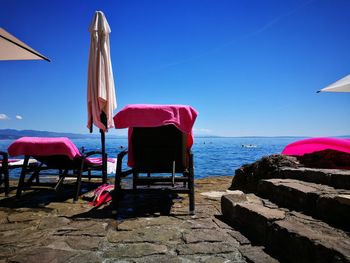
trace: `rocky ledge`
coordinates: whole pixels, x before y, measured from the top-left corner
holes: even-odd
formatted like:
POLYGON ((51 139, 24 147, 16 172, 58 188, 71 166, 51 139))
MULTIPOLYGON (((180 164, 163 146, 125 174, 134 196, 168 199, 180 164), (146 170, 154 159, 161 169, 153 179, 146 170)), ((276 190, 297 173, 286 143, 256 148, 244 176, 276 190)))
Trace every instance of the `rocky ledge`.
POLYGON ((242 190, 243 192, 223 196, 221 202, 223 215, 227 222, 249 238, 256 245, 265 246, 265 251, 282 262, 350 262, 350 170, 329 169, 340 164, 345 167, 349 165, 350 155, 348 160, 341 154, 335 154, 325 150, 324 152, 299 158, 280 155, 274 155, 263 158, 255 163, 243 166, 237 170, 231 185, 230 190, 242 190), (323 162, 323 160, 331 155, 332 158, 323 162))

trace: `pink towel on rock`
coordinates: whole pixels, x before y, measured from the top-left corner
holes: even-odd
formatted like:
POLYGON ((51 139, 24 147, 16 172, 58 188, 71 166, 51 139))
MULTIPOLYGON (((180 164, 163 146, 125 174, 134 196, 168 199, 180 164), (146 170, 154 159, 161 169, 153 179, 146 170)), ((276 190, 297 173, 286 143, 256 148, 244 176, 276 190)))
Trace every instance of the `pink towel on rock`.
POLYGON ((76 157, 81 157, 81 154, 78 149, 73 142, 69 139, 65 137, 52 138, 42 137, 23 137, 16 140, 9 146, 8 151, 11 156, 27 155, 34 156, 67 155, 70 159, 74 159, 76 157))
POLYGON ((198 113, 195 109, 189 106, 181 105, 163 105, 141 104, 135 104, 133 105, 129 105, 125 107, 114 116, 114 123, 116 128, 129 128, 128 135, 129 146, 128 163, 129 166, 133 166, 133 160, 130 147, 130 141, 133 127, 157 127, 171 124, 177 127, 181 131, 189 135, 187 142, 187 148, 190 149, 193 144, 193 138, 192 129, 198 113))
POLYGON ((290 144, 286 146, 282 152, 282 154, 286 155, 301 156, 305 154, 321 151, 329 149, 330 150, 334 150, 347 153, 350 153, 350 139, 334 138, 311 138, 297 141, 290 144))

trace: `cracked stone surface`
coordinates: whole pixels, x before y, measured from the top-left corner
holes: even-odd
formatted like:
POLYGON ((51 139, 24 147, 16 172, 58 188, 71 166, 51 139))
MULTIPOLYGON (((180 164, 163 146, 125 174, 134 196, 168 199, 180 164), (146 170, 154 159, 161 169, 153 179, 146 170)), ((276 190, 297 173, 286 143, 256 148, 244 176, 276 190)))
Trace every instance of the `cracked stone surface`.
MULTIPOLYGON (((135 200, 139 203, 133 204, 129 199, 122 203, 122 210, 126 213, 117 217, 113 216, 109 206, 94 209, 85 201, 81 199, 76 203, 72 202, 71 195, 65 198, 50 191, 25 192, 21 200, 14 199, 15 191, 11 192, 8 198, 0 195, 0 262, 101 262, 208 262, 261 262, 259 258, 272 258, 259 248, 254 250, 248 239, 239 232, 222 221, 220 195, 208 197, 199 193, 215 191, 227 191, 233 177, 215 177, 195 181, 196 199, 196 214, 192 216, 188 214, 188 199, 186 195, 169 200, 170 209, 167 214, 155 211, 149 212, 148 208, 162 199, 162 205, 167 197, 143 197, 135 200), (255 252, 250 254, 248 247, 255 252)), ((11 182, 12 186, 17 182, 11 182)))
MULTIPOLYGON (((290 211, 279 208, 272 208, 267 206, 268 202, 262 199, 260 203, 248 201, 237 201, 234 196, 227 195, 222 198, 222 208, 223 216, 252 240, 257 243, 265 246, 281 259, 291 262, 350 262, 350 238, 348 234, 340 229, 335 228, 326 223, 307 215, 294 211, 290 211)), ((247 243, 248 247, 241 246, 238 250, 250 260, 255 258, 254 253, 249 253, 244 249, 249 248, 249 251, 258 251, 256 247, 250 249, 247 243)), ((239 238, 239 234, 233 232, 232 236, 236 236, 236 240, 242 245, 244 245, 244 239, 239 238)), ((265 263, 270 261, 261 261, 265 263)))
POLYGON ((315 217, 335 226, 348 231, 350 230, 350 226, 349 222, 350 218, 350 190, 342 189, 337 189, 327 185, 318 184, 291 179, 269 179, 265 180, 261 180, 258 185, 257 194, 274 202, 278 205, 299 211, 302 211, 307 214, 315 217))

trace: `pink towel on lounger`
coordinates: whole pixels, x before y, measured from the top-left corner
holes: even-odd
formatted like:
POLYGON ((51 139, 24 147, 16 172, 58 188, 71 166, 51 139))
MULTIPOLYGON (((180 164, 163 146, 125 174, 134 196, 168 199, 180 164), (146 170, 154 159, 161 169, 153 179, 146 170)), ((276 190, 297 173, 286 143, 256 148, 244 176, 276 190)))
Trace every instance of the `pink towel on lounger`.
POLYGON ((133 161, 130 146, 130 141, 133 127, 157 127, 171 124, 177 127, 181 131, 189 135, 187 142, 187 148, 190 149, 193 144, 193 138, 192 129, 195 121, 198 114, 196 110, 189 106, 181 105, 161 105, 139 104, 132 105, 129 105, 125 107, 114 116, 115 128, 129 128, 128 135, 129 144, 128 165, 133 167, 133 161))
POLYGON ((301 156, 305 154, 321 151, 329 149, 330 150, 334 150, 347 153, 350 153, 350 139, 334 138, 312 138, 308 139, 300 140, 287 145, 282 152, 282 154, 286 155, 301 156))
POLYGON ((11 156, 27 155, 34 156, 67 155, 71 159, 82 156, 78 149, 72 141, 65 137, 52 138, 42 137, 23 137, 16 140, 9 146, 8 151, 11 156))

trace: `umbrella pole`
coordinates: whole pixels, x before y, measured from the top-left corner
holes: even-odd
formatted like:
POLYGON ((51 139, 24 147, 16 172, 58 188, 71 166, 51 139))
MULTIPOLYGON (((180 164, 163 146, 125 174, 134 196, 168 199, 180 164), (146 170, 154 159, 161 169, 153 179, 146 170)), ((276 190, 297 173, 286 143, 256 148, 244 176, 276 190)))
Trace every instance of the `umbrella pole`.
POLYGON ((101 128, 100 130, 101 135, 101 139, 102 157, 102 164, 103 166, 102 171, 102 175, 103 183, 107 183, 107 162, 105 144, 105 133, 101 128))

